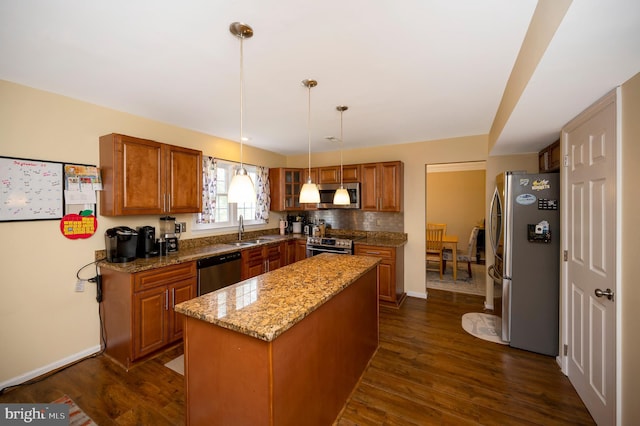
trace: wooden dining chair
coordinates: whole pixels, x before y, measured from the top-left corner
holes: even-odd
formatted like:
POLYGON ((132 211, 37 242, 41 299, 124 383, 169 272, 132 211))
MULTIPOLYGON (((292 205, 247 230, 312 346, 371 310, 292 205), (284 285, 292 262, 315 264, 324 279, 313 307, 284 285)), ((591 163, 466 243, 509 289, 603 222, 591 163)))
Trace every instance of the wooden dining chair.
POLYGON ((442 229, 443 231, 443 235, 446 235, 447 225, 446 223, 432 223, 428 222, 427 225, 427 229, 442 229))
POLYGON ((425 258, 426 262, 426 269, 435 271, 437 269, 429 268, 429 263, 438 263, 438 270, 441 280, 443 277, 444 266, 443 261, 443 243, 442 238, 444 233, 442 228, 427 228, 426 233, 426 254, 425 258))
MULTIPOLYGON (((477 238, 479 230, 479 227, 474 227, 471 232, 466 250, 459 249, 456 254, 457 258, 457 262, 466 262, 469 278, 473 278, 472 277, 471 263, 477 260, 476 254, 477 238)), ((453 260, 453 253, 449 250, 443 250, 443 268, 446 268, 446 262, 452 260, 453 260)))

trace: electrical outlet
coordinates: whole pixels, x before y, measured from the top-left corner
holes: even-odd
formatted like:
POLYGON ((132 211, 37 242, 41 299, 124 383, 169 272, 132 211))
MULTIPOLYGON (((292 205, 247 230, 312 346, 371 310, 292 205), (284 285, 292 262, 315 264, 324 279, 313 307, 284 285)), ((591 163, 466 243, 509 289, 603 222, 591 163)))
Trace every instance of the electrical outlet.
POLYGON ((186 232, 186 222, 178 222, 177 224, 176 222, 176 227, 179 228, 178 232, 186 232))
POLYGON ((78 292, 83 292, 84 290, 84 280, 80 279, 78 279, 75 286, 75 291, 78 292))

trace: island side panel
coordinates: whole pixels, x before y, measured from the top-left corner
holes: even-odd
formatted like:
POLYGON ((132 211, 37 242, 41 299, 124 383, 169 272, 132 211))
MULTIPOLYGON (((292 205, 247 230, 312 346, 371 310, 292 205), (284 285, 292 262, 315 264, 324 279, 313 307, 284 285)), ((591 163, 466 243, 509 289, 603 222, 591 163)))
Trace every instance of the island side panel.
POLYGON ((221 327, 190 317, 185 317, 185 376, 187 425, 272 425, 271 400, 271 343, 267 342, 221 327))
POLYGON ((273 405, 274 425, 299 425, 304 420, 304 425, 325 425, 333 423, 378 347, 378 321, 379 311, 377 271, 373 268, 344 290, 276 339, 273 343, 273 405))

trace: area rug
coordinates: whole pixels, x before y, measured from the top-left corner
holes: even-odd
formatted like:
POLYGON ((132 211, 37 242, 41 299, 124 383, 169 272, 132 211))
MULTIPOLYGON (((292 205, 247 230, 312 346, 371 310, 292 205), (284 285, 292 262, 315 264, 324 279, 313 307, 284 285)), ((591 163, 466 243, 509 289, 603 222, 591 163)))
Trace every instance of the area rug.
POLYGON ((81 409, 77 405, 69 396, 65 395, 64 396, 52 402, 52 404, 65 404, 69 406, 69 426, 96 426, 96 423, 81 409))
POLYGON ((181 355, 176 358, 166 363, 165 366, 176 372, 181 375, 184 375, 184 355, 181 355))
POLYGON ((488 341, 505 345, 508 344, 501 339, 501 328, 502 322, 500 317, 493 315, 482 313, 467 313, 462 316, 462 328, 467 332, 475 337, 488 341))
POLYGON ((443 279, 441 280, 437 271, 427 271, 427 288, 463 293, 467 294, 482 295, 486 295, 486 272, 485 265, 479 264, 472 264, 472 278, 469 278, 468 273, 466 269, 458 269, 457 274, 457 280, 453 281, 451 262, 448 262, 446 271, 443 275, 443 279))

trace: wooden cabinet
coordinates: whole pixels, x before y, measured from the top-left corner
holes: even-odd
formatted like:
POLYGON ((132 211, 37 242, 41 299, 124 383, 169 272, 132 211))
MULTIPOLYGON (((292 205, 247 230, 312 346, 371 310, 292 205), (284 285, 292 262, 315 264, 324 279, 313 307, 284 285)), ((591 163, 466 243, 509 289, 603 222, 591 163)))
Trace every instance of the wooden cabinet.
POLYGON ((263 246, 246 249, 241 252, 242 260, 242 280, 248 279, 262 274, 279 268, 284 265, 284 252, 285 242, 277 244, 271 244, 263 246))
POLYGON ((202 197, 202 152, 190 149, 161 143, 155 141, 117 134, 110 134, 100 137, 100 165, 104 190, 100 192, 101 206, 101 214, 108 216, 139 215, 177 213, 197 213, 201 211, 202 197))
POLYGON ((177 304, 196 297, 197 287, 196 262, 189 262, 131 274, 102 268, 103 306, 106 341, 106 353, 127 368, 140 359, 179 341, 183 335, 183 317, 172 309, 177 304))
POLYGON ((341 181, 341 174, 343 183, 355 183, 360 182, 360 167, 359 163, 354 165, 344 165, 342 168, 342 173, 340 166, 318 167, 317 170, 318 183, 330 183, 339 184, 341 181))
POLYGON ((404 290, 404 249, 391 247, 356 244, 354 249, 355 255, 371 256, 380 258, 381 262, 378 267, 379 298, 381 302, 394 307, 399 307, 407 296, 404 290))
POLYGON ((319 167, 317 170, 318 179, 317 183, 340 183, 340 166, 331 166, 329 167, 319 167))
POLYGON ((285 266, 297 262, 296 255, 296 239, 291 239, 284 242, 283 266, 285 266))
POLYGON ((403 209, 403 162, 395 161, 397 162, 370 163, 361 165, 362 176, 361 195, 361 210, 388 212, 401 212, 403 209))
POLYGON ((297 240, 296 241, 296 246, 295 248, 296 252, 295 257, 296 261, 299 261, 307 258, 306 249, 306 240, 304 239, 299 239, 297 240))
POLYGON ((361 182, 361 164, 354 164, 352 165, 344 165, 342 169, 342 181, 345 183, 357 183, 361 182))
POLYGON ((539 173, 551 172, 555 172, 560 170, 561 160, 561 155, 560 140, 556 141, 539 152, 539 173))
POLYGON ((302 183, 302 169, 278 168, 271 168, 269 172, 271 195, 271 210, 277 211, 300 210, 299 196, 302 183))

